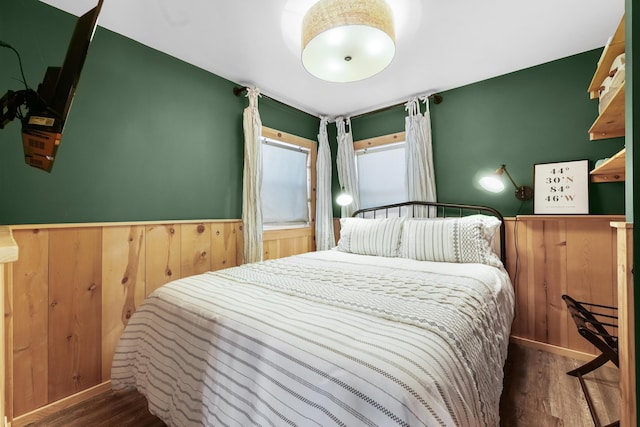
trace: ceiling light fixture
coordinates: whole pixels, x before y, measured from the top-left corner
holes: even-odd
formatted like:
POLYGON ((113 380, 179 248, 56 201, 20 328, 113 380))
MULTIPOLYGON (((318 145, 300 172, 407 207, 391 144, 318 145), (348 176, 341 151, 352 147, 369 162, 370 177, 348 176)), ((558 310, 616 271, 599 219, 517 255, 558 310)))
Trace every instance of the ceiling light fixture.
POLYGON ((310 8, 304 17, 302 25, 302 62, 307 71, 318 78, 333 82, 352 82, 370 77, 380 72, 389 65, 395 54, 395 36, 392 11, 384 0, 320 0, 310 8))

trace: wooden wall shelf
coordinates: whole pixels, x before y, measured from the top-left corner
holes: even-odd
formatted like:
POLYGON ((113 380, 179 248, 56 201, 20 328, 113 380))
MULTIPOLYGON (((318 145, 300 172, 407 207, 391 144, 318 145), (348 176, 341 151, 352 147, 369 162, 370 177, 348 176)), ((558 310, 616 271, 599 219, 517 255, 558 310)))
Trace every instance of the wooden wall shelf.
MULTIPOLYGON (((590 140, 598 140, 625 136, 625 82, 617 89, 612 98, 596 119, 589 130, 590 140)), ((599 89, 610 72, 612 65, 617 57, 625 52, 625 17, 624 14, 611 40, 604 48, 588 90, 591 99, 598 99, 600 95, 599 89)), ((626 181, 625 164, 626 150, 622 149, 602 164, 590 172, 592 183, 626 181)))
POLYGON ((622 149, 622 150, 591 171, 590 173, 591 177, 591 182, 597 183, 602 182, 619 182, 625 180, 626 149, 622 149))
POLYGON ((595 121, 589 130, 590 140, 598 140, 617 137, 621 137, 625 135, 625 84, 623 83, 618 89, 609 103, 595 121))
POLYGON ((622 19, 613 36, 610 43, 605 47, 601 56, 598 62, 596 71, 593 77, 588 90, 590 94, 591 99, 595 99, 599 98, 599 89, 606 76, 607 76, 615 58, 620 54, 625 52, 625 18, 623 14, 622 19))

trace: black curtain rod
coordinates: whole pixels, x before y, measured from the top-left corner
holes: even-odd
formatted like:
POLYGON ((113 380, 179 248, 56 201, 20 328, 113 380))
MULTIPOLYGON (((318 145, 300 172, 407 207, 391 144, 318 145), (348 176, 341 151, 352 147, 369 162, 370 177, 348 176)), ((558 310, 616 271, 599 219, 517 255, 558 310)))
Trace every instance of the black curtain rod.
MULTIPOLYGON (((350 117, 350 119, 353 119, 365 116, 366 115, 377 113, 389 110, 406 104, 407 101, 392 105, 368 112, 362 113, 358 115, 350 117)), ((434 104, 440 104, 443 99, 441 95, 433 94, 427 97, 427 98, 434 101, 434 104)), ((245 86, 240 87, 234 87, 233 90, 234 95, 239 96, 249 88, 245 86)), ((294 108, 278 100, 261 93, 260 95, 288 108, 294 108)), ((305 113, 310 115, 315 117, 313 114, 305 113)))
MULTIPOLYGON (((378 113, 396 108, 404 105, 408 102, 406 101, 384 107, 371 111, 363 113, 350 117, 351 120, 368 115, 378 113)), ((427 98, 434 101, 434 104, 440 104, 443 100, 442 96, 437 94, 433 94, 427 97, 427 98)))

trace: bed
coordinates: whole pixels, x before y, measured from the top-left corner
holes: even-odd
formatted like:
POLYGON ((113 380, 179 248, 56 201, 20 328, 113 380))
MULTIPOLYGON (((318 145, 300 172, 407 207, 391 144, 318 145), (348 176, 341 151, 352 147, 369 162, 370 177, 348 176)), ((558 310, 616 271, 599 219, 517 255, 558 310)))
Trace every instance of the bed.
POLYGON ((131 317, 113 357, 111 380, 114 392, 136 389, 146 396, 150 411, 171 426, 211 425, 316 426, 498 426, 503 371, 514 308, 513 288, 495 248, 501 246, 504 257, 504 227, 500 214, 487 208, 423 203, 401 204, 357 213, 361 217, 341 219, 341 233, 337 248, 205 273, 168 283, 151 294, 131 317), (452 210, 459 212, 458 217, 441 218, 452 210), (440 218, 417 218, 428 214, 440 218))

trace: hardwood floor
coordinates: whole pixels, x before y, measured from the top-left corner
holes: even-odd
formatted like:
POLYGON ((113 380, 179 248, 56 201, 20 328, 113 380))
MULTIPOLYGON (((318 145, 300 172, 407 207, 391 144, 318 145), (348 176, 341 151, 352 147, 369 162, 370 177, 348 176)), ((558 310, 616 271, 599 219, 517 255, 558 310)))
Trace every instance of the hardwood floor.
MULTIPOLYGON (((577 378, 568 376, 565 372, 580 366, 583 362, 511 343, 505 370, 504 389, 500 405, 501 427, 588 427, 594 425, 577 378)), ((133 392, 117 395, 107 392, 87 401, 50 416, 28 426, 35 427, 163 427, 164 423, 148 412, 145 398, 137 392, 133 392)), ((618 369, 606 366, 585 377, 597 410, 600 422, 605 425, 619 418, 618 369)))
MULTIPOLYGON (((538 427, 588 427, 594 425, 583 393, 577 378, 566 375, 566 372, 584 364, 584 362, 511 343, 505 369, 504 387, 500 407, 501 427, 538 427)), ((584 377, 601 424, 606 425, 619 419, 619 391, 618 386, 619 372, 617 368, 605 365, 584 377)))

